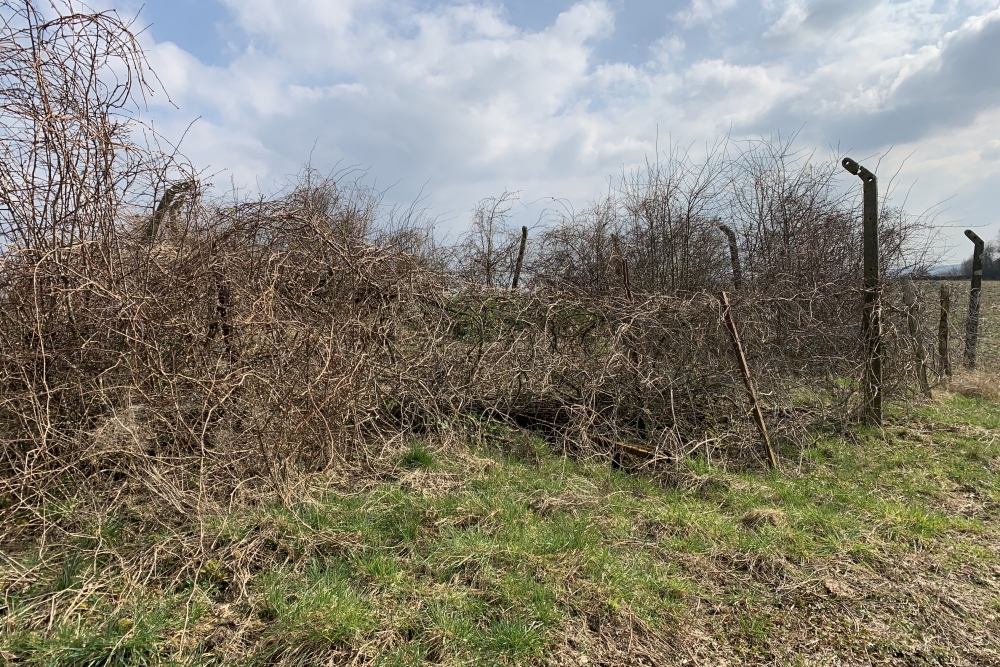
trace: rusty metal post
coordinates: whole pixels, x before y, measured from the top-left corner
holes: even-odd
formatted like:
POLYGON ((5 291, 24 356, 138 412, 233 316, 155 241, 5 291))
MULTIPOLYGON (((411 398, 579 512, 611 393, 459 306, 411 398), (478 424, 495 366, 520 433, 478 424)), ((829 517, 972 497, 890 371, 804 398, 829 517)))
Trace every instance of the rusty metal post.
POLYGON ((940 375, 943 377, 951 377, 952 373, 949 351, 949 323, 950 301, 950 288, 946 285, 942 284, 940 290, 940 316, 938 334, 938 350, 940 365, 940 375))
POLYGON ((521 234, 520 245, 515 267, 511 288, 513 290, 518 288, 521 271, 526 248, 528 229, 526 226, 522 226, 521 234))
MULTIPOLYGON (((613 234, 611 238, 613 252, 612 257, 612 262, 616 256, 619 261, 618 271, 622 280, 624 293, 627 300, 631 303, 634 301, 630 283, 629 268, 629 262, 622 252, 618 236, 613 234)), ((633 347, 627 345, 627 354, 629 361, 633 364, 638 364, 640 359, 638 351, 633 347)), ((634 342, 630 336, 624 336, 625 341, 629 343, 634 342)))
POLYGON ((737 239, 735 233, 728 225, 719 223, 718 227, 727 237, 730 251, 731 263, 734 289, 738 290, 742 289, 743 282, 737 239))
POLYGON ((773 468, 778 468, 778 461, 772 446, 754 385, 742 346, 740 337, 731 312, 731 306, 727 292, 721 292, 719 298, 723 307, 723 317, 733 342, 733 347, 750 400, 753 416, 765 444, 769 465, 773 468))
POLYGON ((984 241, 971 230, 965 230, 965 234, 974 245, 971 285, 965 335, 965 364, 968 369, 975 369, 978 337, 978 331, 983 265, 982 257, 984 250, 984 241))
MULTIPOLYGON (((633 303, 633 295, 631 290, 629 274, 629 264, 627 258, 620 256, 620 266, 625 294, 628 301, 633 303)), ((635 364, 639 364, 639 352, 633 347, 628 347, 628 357, 631 363, 635 364)))
POLYGON ((882 425, 882 380, 881 317, 878 233, 878 197, 877 178, 874 174, 853 160, 845 157, 842 161, 843 167, 852 174, 860 177, 863 183, 863 244, 864 290, 862 320, 862 335, 865 347, 865 417, 870 424, 882 425))

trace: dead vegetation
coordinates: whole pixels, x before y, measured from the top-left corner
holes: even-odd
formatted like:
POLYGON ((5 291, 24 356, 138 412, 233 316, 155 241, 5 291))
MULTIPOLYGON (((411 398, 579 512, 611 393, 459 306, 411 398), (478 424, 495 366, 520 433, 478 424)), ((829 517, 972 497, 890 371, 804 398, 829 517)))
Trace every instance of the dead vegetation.
POLYGON ((967 371, 959 374, 944 385, 948 390, 963 396, 971 398, 993 401, 1000 399, 1000 381, 995 374, 985 371, 967 371))
MULTIPOLYGON (((116 600, 114 591, 156 585, 168 590, 226 582, 225 602, 175 635, 174 655, 184 655, 188 641, 225 644, 227 656, 252 649, 287 664, 308 660, 314 645, 302 643, 302 655, 280 652, 311 624, 290 601, 273 613, 299 619, 278 639, 248 619, 228 621, 233 606, 255 596, 247 587, 263 570, 300 569, 309 557, 352 553, 359 543, 348 531, 301 544, 302 553, 275 552, 282 527, 263 524, 228 542, 203 523, 235 507, 301 503, 318 479, 392 480, 429 500, 458 492, 465 482, 453 472, 425 470, 415 452, 405 473, 391 471, 412 438, 510 441, 508 451, 520 455, 528 432, 575 458, 604 457, 625 468, 643 462, 664 474, 686 475, 692 457, 752 469, 761 461, 761 450, 716 293, 729 289, 744 344, 779 450, 792 461, 802 455, 809 427, 851 422, 859 406, 860 349, 859 236, 856 194, 837 189, 835 159, 817 162, 786 144, 765 141, 717 146, 702 162, 677 149, 621 180, 619 190, 582 213, 553 220, 529 246, 521 289, 511 290, 518 236, 506 226, 510 194, 479 204, 469 232, 456 247, 441 248, 416 216, 384 206, 380 194, 360 181, 321 177, 309 170, 283 193, 251 200, 210 199, 197 175, 171 152, 140 144, 138 105, 150 75, 127 24, 114 13, 44 15, 33 5, 2 1, 0 39, 0 224, 5 242, 0 270, 0 515, 5 553, 38 544, 38 562, 4 577, 5 592, 26 591, 55 563, 44 546, 98 534, 86 552, 93 562, 123 559, 117 578, 94 580, 100 569, 62 565, 86 581, 35 597, 21 617, 34 628, 68 623, 95 598, 116 600), (172 539, 118 550, 99 537, 115 522, 172 539), (734 230, 742 266, 739 289, 734 289, 730 249, 718 229, 723 222, 734 230)), ((886 277, 920 263, 919 223, 886 207, 883 250, 886 277)), ((900 312, 887 309, 887 394, 907 398, 914 378, 900 312)), ((593 508, 570 497, 538 497, 533 511, 552 516, 593 508)), ((365 654, 330 627, 331 663, 365 654)), ((748 512, 741 523, 749 531, 781 528, 779 514, 748 512)), ((575 633, 579 643, 625 630, 600 625, 575 633)), ((627 626, 631 638, 645 632, 639 623, 627 626)))

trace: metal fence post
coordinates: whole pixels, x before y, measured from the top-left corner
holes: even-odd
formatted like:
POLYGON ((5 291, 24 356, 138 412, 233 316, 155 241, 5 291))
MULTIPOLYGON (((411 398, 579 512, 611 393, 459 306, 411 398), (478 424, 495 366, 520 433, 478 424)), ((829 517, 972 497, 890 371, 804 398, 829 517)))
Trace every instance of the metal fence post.
POLYGON ((736 236, 734 231, 728 225, 719 223, 718 227, 726 236, 728 240, 731 260, 733 283, 734 289, 738 290, 742 289, 742 273, 736 236))
POLYGON ((731 335, 734 351, 749 397, 753 417, 764 442, 770 468, 779 468, 778 460, 770 439, 755 387, 743 349, 738 330, 731 312, 732 308, 727 293, 723 291, 719 294, 719 299, 723 307, 722 312, 724 321, 731 335))
POLYGON ((904 304, 906 309, 908 329, 914 349, 918 366, 918 382, 922 393, 927 397, 932 397, 927 375, 927 357, 919 322, 919 314, 920 308, 916 288, 911 278, 907 276, 903 280, 903 290, 904 304))
POLYGON ((881 317, 878 232, 878 197, 877 178, 874 174, 853 160, 845 157, 842 161, 843 167, 852 174, 860 177, 863 183, 863 241, 864 295, 862 319, 862 335, 865 347, 865 417, 870 424, 882 425, 882 400, 881 317))
POLYGON ((971 230, 966 230, 965 234, 974 244, 972 274, 968 312, 966 322, 965 349, 965 364, 968 369, 974 369, 976 364, 976 353, 978 337, 978 330, 983 264, 982 257, 984 250, 984 241, 971 230))

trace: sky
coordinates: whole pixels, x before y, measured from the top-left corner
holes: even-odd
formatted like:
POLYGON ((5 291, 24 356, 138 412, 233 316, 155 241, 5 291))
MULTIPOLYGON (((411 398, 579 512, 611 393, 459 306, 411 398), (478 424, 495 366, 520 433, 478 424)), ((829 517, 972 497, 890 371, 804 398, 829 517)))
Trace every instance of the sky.
POLYGON ((308 162, 323 172, 358 165, 392 202, 409 203, 419 198, 444 229, 462 227, 478 199, 518 190, 526 225, 535 221, 539 202, 555 198, 577 210, 608 191, 608 182, 672 142, 697 152, 720 137, 797 136, 796 145, 825 155, 836 149, 877 170, 882 186, 895 185, 894 201, 913 213, 936 212, 946 261, 956 261, 972 250, 961 231, 971 227, 988 240, 1000 233, 1000 0, 516 0, 480 2, 419 0, 146 0, 105 0, 145 29, 140 39, 164 90, 151 97, 145 116, 194 163, 205 168, 216 188, 275 191, 308 162))

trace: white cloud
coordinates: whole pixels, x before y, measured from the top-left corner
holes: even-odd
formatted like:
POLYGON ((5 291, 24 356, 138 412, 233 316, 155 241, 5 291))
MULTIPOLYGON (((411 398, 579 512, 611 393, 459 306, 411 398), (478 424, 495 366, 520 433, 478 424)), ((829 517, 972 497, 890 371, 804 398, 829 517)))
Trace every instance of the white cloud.
POLYGON ((980 153, 979 155, 982 160, 987 161, 1000 161, 1000 140, 995 139, 989 141, 980 153))
POLYGON ((881 14, 887 10, 881 0, 788 0, 778 20, 763 34, 765 39, 786 47, 821 49, 825 42, 835 48, 844 48, 844 36, 863 34, 869 26, 881 17, 868 18, 870 14, 881 14))
POLYGON ((676 14, 676 19, 687 27, 690 27, 702 23, 707 22, 732 9, 738 4, 739 0, 691 0, 690 5, 676 14))
POLYGON ((680 58, 684 51, 686 46, 684 40, 676 34, 665 35, 654 42, 650 47, 650 53, 656 63, 665 66, 680 58))
MULTIPOLYGON (((240 22, 275 44, 253 46, 225 68, 206 67, 170 44, 156 45, 149 55, 178 105, 208 108, 214 121, 230 127, 244 126, 248 132, 314 132, 314 137, 303 136, 297 145, 303 148, 316 138, 331 138, 338 149, 362 159, 364 142, 390 161, 394 152, 426 173, 456 168, 460 172, 487 170, 499 161, 517 162, 540 151, 559 152, 578 142, 582 153, 595 152, 594 124, 586 122, 586 90, 629 83, 629 69, 605 68, 598 76, 589 62, 592 41, 610 34, 615 17, 602 2, 584 2, 561 14, 547 30, 527 33, 503 21, 492 7, 455 6, 411 16, 411 34, 393 34, 389 28, 354 26, 343 13, 314 22, 331 25, 343 42, 333 47, 321 38, 324 30, 296 37, 294 49, 284 44, 298 25, 288 20, 261 21, 241 17, 240 22), (297 119, 297 127, 277 130, 289 116, 297 119), (353 53, 349 58, 325 57, 331 51, 353 53), (347 80, 331 85, 330 77, 347 80)), ((257 0, 240 12, 252 17, 273 15, 275 3, 257 0)), ((308 2, 298 2, 299 24, 309 15, 308 2)))
POLYGON ((171 43, 148 44, 150 59, 181 112, 157 105, 160 127, 180 131, 193 116, 204 116, 186 140, 186 150, 198 163, 234 167, 230 174, 244 185, 264 187, 294 170, 314 149, 313 162, 330 166, 341 160, 366 166, 386 182, 402 181, 396 195, 406 199, 428 180, 429 203, 439 211, 463 211, 476 200, 506 187, 524 191, 525 197, 562 196, 578 202, 601 193, 605 178, 652 152, 657 131, 685 143, 726 133, 791 132, 805 125, 804 139, 820 146, 838 144, 873 153, 892 143, 921 149, 903 173, 915 179, 947 164, 957 188, 980 183, 971 165, 983 165, 997 149, 981 120, 1000 109, 1000 82, 990 60, 1000 47, 1000 0, 920 0, 861 2, 857 0, 775 0, 754 8, 734 0, 693 0, 649 47, 650 60, 642 65, 596 59, 595 48, 615 36, 616 15, 607 2, 578 1, 539 31, 514 25, 497 4, 470 1, 417 9, 407 0, 225 0, 249 45, 225 66, 208 66, 171 43), (739 34, 743 43, 718 46, 698 41, 709 21, 712 34, 739 34), (962 150, 947 149, 947 138, 960 136, 962 150), (753 16, 758 24, 733 24, 753 16))

